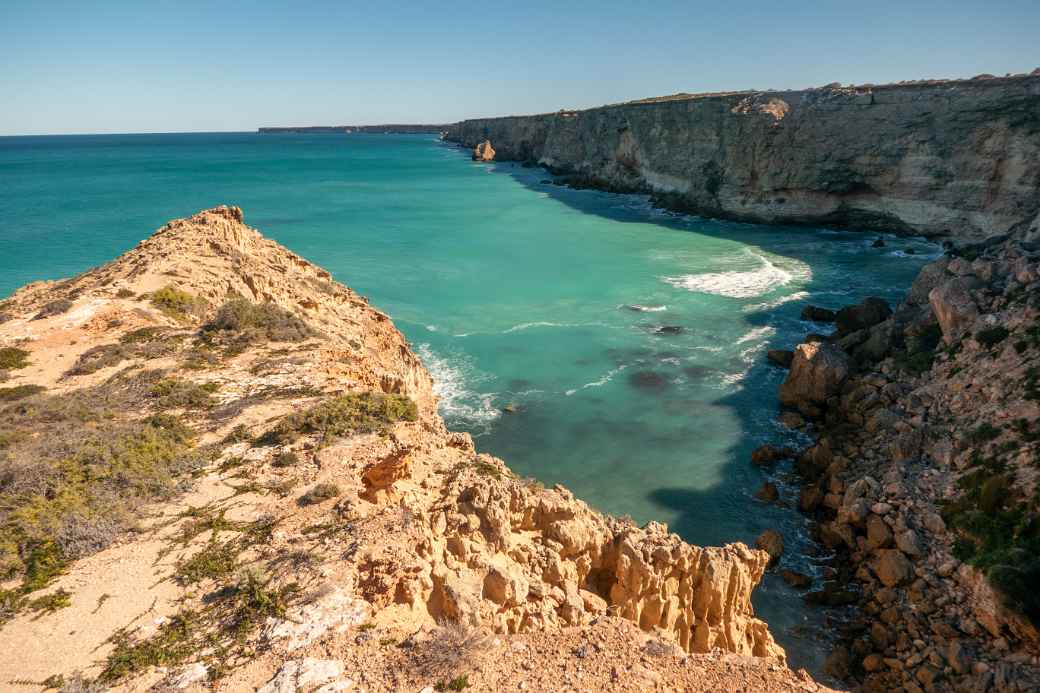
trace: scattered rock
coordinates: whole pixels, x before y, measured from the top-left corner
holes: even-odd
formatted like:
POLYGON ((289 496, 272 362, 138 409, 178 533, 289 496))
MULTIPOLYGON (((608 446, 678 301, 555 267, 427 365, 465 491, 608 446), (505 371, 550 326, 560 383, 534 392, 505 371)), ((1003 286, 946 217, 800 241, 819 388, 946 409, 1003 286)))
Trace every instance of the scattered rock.
POLYGON ((783 554, 784 546, 783 536, 778 532, 774 530, 764 530, 755 541, 755 547, 765 551, 769 554, 772 562, 775 562, 783 554))
POLYGON ((765 482, 754 494, 756 498, 768 503, 776 502, 779 498, 779 492, 777 486, 770 482, 765 482))
POLYGON ((811 305, 806 305, 802 310, 800 316, 802 320, 825 323, 833 323, 838 315, 835 311, 828 309, 811 305))

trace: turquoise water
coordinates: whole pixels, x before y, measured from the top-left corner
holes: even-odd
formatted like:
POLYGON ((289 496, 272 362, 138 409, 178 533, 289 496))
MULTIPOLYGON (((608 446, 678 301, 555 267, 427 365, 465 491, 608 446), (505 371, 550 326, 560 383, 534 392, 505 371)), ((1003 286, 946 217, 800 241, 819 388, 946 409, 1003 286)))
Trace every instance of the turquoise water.
MULTIPOLYGON (((821 329, 797 318, 804 301, 835 307, 876 294, 896 301, 936 247, 921 241, 890 239, 887 248, 870 248, 874 235, 710 221, 653 211, 645 199, 547 185, 545 172, 506 164, 475 164, 460 150, 425 136, 224 134, 0 138, 0 297, 30 280, 71 275, 115 256, 170 219, 224 202, 242 206, 249 224, 329 270, 390 314, 434 374, 448 424, 475 434, 479 448, 505 458, 517 473, 570 487, 578 496, 606 512, 666 522, 690 542, 706 544, 753 540, 765 528, 781 528, 789 548, 783 564, 803 571, 815 569, 802 519, 792 510, 760 504, 751 495, 767 477, 747 461, 754 446, 792 437, 776 423, 775 391, 784 373, 765 364, 766 348, 793 346, 806 332, 821 329)), ((822 649, 813 641, 823 620, 772 574, 756 593, 756 606, 798 666, 817 667, 822 649)))

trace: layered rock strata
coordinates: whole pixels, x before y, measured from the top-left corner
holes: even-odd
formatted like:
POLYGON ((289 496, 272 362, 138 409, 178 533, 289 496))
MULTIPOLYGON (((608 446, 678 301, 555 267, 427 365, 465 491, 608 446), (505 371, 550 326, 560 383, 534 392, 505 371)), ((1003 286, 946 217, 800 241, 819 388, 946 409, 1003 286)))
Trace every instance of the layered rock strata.
POLYGON ((762 91, 668 97, 559 113, 466 120, 447 128, 446 139, 471 149, 489 140, 497 160, 529 162, 546 166, 571 184, 620 192, 651 193, 663 206, 707 216, 755 222, 847 226, 971 240, 1023 226, 1037 232, 1040 218, 1040 74, 998 78, 822 88, 797 91, 762 91))

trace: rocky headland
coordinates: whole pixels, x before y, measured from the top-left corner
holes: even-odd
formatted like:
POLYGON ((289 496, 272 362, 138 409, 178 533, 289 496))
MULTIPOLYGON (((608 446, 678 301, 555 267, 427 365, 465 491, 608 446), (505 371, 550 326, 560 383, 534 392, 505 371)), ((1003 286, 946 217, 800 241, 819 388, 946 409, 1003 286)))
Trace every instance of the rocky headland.
POLYGON ((704 548, 688 545, 657 523, 642 527, 595 512, 566 490, 515 477, 503 461, 477 451, 468 435, 448 431, 438 415, 430 376, 387 316, 324 271, 246 226, 239 208, 221 207, 171 222, 117 260, 68 280, 30 284, 0 304, 0 647, 0 681, 23 690, 429 691, 458 690, 824 690, 803 673, 785 667, 785 654, 750 607, 750 594, 770 563, 768 553, 739 544, 704 548))
POLYGON ((799 508, 816 519, 816 538, 834 554, 829 579, 806 596, 813 602, 857 607, 844 629, 845 644, 830 656, 827 667, 837 677, 859 681, 866 691, 1027 691, 1040 689, 1040 490, 1040 388, 1040 245, 1001 235, 980 243, 962 246, 923 268, 902 304, 893 309, 878 298, 833 313, 808 306, 803 315, 837 324, 829 337, 816 336, 787 355, 790 371, 779 392, 786 423, 813 432, 817 443, 799 453, 766 449, 757 456, 768 463, 792 454, 802 485, 799 508))
POLYGON ((1031 75, 857 86, 834 85, 798 91, 762 91, 715 94, 682 94, 577 111, 466 120, 449 127, 444 138, 471 149, 487 141, 498 159, 545 166, 571 185, 616 191, 650 193, 661 206, 705 216, 768 223, 846 226, 969 240, 1018 229, 1037 233, 1040 219, 1040 73, 1031 75))

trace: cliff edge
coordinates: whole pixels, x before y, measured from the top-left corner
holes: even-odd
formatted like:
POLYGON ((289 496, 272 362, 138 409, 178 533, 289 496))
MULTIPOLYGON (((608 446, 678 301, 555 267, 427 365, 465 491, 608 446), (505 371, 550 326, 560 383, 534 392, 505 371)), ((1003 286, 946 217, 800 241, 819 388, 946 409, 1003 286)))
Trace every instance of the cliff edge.
POLYGON ((1019 76, 844 87, 837 85, 799 91, 764 91, 678 96, 547 114, 466 120, 449 127, 444 138, 471 149, 488 140, 498 160, 530 162, 546 166, 571 184, 619 192, 651 193, 662 206, 706 216, 756 222, 842 226, 909 233, 967 241, 1014 230, 1040 232, 1040 74, 1019 76))
POLYGON ((141 690, 153 686, 192 690, 333 691, 564 689, 819 690, 815 682, 784 667, 784 654, 749 604, 769 557, 740 544, 704 548, 688 545, 661 525, 639 526, 595 512, 560 486, 550 489, 515 476, 501 460, 477 452, 469 435, 449 432, 438 415, 430 377, 388 317, 321 269, 248 228, 238 207, 219 207, 170 223, 117 260, 72 279, 28 285, 0 304, 0 587, 0 678, 33 688, 141 690))

